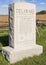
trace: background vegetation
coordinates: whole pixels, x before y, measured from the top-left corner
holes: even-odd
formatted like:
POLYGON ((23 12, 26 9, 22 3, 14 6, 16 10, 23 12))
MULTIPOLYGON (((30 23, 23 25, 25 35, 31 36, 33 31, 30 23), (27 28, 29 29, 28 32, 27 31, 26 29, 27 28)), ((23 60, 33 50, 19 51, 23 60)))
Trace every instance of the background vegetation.
POLYGON ((36 13, 39 14, 46 14, 46 10, 42 10, 42 11, 36 13))

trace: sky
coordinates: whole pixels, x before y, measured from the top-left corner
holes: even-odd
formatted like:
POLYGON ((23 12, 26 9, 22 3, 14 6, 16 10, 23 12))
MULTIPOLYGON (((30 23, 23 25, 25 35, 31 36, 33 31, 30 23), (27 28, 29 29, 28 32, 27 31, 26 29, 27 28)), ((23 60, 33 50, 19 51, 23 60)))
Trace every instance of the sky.
POLYGON ((8 8, 9 4, 11 4, 13 2, 30 2, 35 4, 36 6, 36 11, 38 12, 42 10, 46 10, 46 0, 0 0, 0 15, 8 15, 8 8))

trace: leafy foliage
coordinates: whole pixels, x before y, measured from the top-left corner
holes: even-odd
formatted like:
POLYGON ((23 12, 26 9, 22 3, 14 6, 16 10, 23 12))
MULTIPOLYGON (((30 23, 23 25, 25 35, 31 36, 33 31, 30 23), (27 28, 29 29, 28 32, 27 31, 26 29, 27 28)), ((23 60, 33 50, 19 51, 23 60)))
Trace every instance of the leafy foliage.
POLYGON ((39 14, 46 14, 46 11, 44 10, 41 11, 36 13, 39 14))

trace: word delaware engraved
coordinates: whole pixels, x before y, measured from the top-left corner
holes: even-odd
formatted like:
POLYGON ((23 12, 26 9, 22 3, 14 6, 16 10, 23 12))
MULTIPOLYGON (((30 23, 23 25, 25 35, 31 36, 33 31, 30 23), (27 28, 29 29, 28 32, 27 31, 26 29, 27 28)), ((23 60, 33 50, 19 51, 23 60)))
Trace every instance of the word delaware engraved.
POLYGON ((34 14, 34 9, 30 10, 26 9, 16 9, 16 13, 19 14, 34 14))

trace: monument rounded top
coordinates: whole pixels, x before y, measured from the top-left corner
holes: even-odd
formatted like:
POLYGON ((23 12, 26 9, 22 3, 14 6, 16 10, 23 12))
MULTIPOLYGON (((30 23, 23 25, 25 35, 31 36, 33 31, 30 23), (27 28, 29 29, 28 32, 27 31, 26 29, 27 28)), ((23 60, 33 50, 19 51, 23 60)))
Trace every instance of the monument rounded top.
POLYGON ((35 7, 35 4, 34 3, 26 2, 14 2, 11 4, 28 4, 26 5, 30 4, 28 5, 34 5, 35 7))

